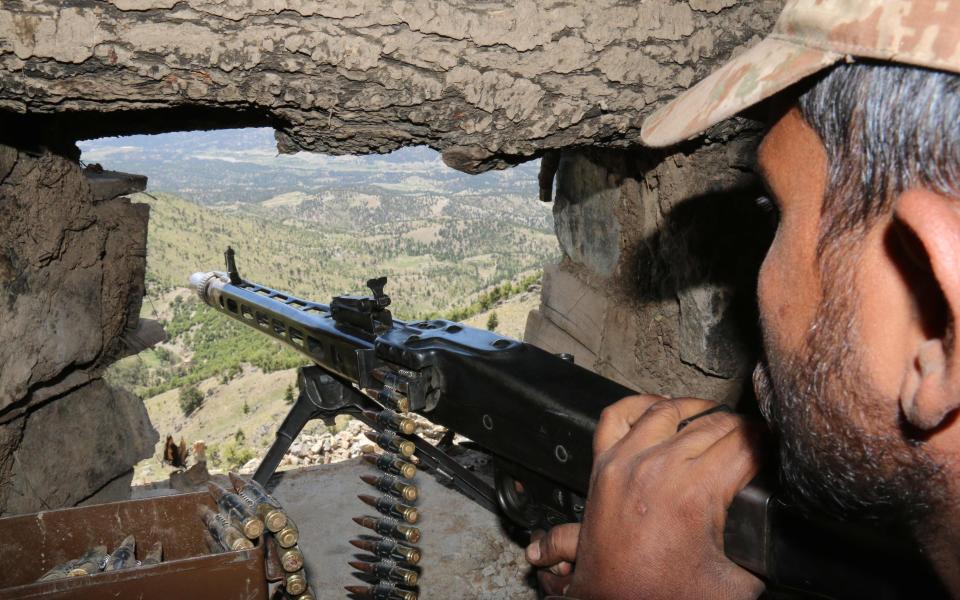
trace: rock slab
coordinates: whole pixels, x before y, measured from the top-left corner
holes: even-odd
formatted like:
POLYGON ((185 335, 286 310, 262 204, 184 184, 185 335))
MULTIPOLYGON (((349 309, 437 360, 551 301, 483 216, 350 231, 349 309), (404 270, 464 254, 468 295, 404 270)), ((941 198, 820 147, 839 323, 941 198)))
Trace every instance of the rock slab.
POLYGON ((0 299, 4 312, 0 327, 0 397, 0 515, 72 505, 94 496, 98 491, 128 475, 134 463, 150 455, 156 439, 141 400, 124 391, 112 389, 100 377, 112 360, 129 352, 130 335, 138 330, 143 286, 148 209, 115 195, 143 185, 138 179, 125 186, 112 181, 110 188, 90 182, 77 162, 42 148, 23 149, 0 144, 0 261, 0 299))
POLYGON ((28 133, 88 137, 212 127, 266 125, 275 126, 280 151, 310 150, 333 154, 385 153, 405 145, 427 145, 441 151, 448 165, 471 173, 505 167, 554 149, 587 146, 625 147, 639 144, 640 123, 653 107, 703 77, 732 50, 752 40, 755 32, 771 25, 782 3, 778 0, 733 1, 675 0, 598 0, 572 3, 564 0, 497 0, 479 3, 459 0, 336 0, 322 3, 297 0, 101 0, 78 6, 53 0, 20 0, 0 6, 0 109, 12 123, 29 123, 28 133))

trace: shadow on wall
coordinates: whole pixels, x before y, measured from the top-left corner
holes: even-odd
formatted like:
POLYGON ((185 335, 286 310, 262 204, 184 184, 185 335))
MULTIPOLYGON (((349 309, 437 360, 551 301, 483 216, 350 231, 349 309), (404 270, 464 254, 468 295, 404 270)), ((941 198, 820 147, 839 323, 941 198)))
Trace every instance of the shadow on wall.
POLYGON ((724 380, 735 388, 749 373, 761 349, 756 300, 756 278, 776 225, 772 217, 754 202, 763 192, 751 168, 757 138, 723 144, 691 145, 667 154, 648 150, 625 152, 590 150, 565 153, 557 173, 557 200, 554 211, 558 239, 575 272, 595 289, 602 291, 613 305, 607 310, 622 315, 604 325, 605 350, 595 349, 599 361, 615 361, 619 372, 636 383, 723 393, 724 380), (611 326, 630 330, 622 332, 610 330, 611 326), (635 336, 632 344, 623 338, 635 336))
POLYGON ((758 272, 776 227, 775 217, 758 206, 755 199, 763 194, 761 188, 755 184, 694 196, 676 205, 666 214, 659 230, 635 244, 628 264, 634 265, 633 290, 639 302, 675 300, 679 307, 681 325, 680 338, 681 359, 698 365, 713 374, 726 377, 734 377, 746 361, 751 366, 758 358, 761 346, 756 290, 758 272))

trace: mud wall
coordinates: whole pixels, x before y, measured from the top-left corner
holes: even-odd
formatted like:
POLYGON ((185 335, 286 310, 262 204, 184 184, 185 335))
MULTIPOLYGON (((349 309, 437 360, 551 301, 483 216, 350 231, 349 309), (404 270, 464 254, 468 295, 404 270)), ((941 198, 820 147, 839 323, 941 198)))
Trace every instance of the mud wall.
POLYGON ((692 144, 665 155, 646 151, 580 151, 563 153, 558 165, 554 206, 555 226, 563 254, 561 264, 546 268, 541 307, 528 317, 525 339, 552 351, 573 353, 577 362, 639 391, 677 396, 694 395, 736 403, 750 391, 747 384, 759 343, 754 295, 756 274, 772 230, 766 216, 755 207, 754 198, 761 194, 750 168, 750 156, 757 139, 756 132, 745 131, 723 143, 692 144))

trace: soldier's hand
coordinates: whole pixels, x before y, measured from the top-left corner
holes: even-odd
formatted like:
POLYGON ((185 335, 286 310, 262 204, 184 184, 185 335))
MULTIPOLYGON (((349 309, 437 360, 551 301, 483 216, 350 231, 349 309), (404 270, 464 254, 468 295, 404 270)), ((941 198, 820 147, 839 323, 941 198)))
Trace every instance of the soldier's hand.
MULTIPOLYGON (((695 598, 744 599, 757 597, 764 589, 761 581, 726 558, 723 552, 723 532, 727 508, 737 492, 749 482, 759 469, 758 426, 737 415, 720 412, 696 419, 677 434, 678 423, 717 405, 700 399, 669 399, 653 396, 633 396, 605 409, 594 439, 595 458, 584 523, 579 532, 575 569, 566 592, 570 597, 593 600, 640 598, 645 600, 695 598)), ((553 530, 538 542, 539 564, 557 564, 570 558, 552 554, 552 548, 564 546, 552 540, 553 530)), ((528 548, 528 556, 537 552, 528 548)))
POLYGON ((576 557, 580 525, 576 523, 557 525, 545 533, 541 531, 534 532, 526 552, 528 562, 537 567, 537 576, 541 589, 547 594, 562 594, 572 582, 573 564, 576 557))

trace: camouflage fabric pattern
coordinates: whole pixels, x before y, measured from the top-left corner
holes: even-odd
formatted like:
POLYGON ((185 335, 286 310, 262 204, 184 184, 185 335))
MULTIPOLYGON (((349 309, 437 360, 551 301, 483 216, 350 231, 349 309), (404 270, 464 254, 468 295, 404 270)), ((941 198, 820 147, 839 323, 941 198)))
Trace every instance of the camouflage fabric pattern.
POLYGON ((960 0, 790 0, 784 8, 772 32, 761 42, 735 58, 649 117, 643 125, 642 138, 645 144, 655 147, 670 145, 690 138, 799 81, 842 60, 853 61, 859 58, 882 60, 960 73, 960 0))

